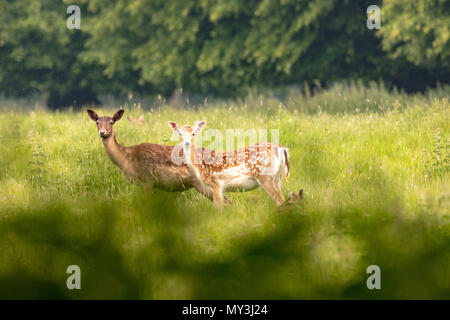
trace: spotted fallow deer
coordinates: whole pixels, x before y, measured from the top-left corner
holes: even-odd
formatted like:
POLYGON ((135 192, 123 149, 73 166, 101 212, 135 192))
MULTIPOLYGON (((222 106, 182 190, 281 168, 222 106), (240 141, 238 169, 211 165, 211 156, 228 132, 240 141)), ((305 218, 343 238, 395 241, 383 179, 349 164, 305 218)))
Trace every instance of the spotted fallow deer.
POLYGON ((289 177, 288 149, 279 145, 271 143, 260 143, 237 150, 221 152, 216 152, 202 148, 196 148, 194 144, 194 136, 204 128, 206 121, 197 122, 194 128, 187 125, 181 128, 176 122, 168 121, 169 127, 180 136, 182 140, 184 157, 190 172, 201 182, 203 189, 219 208, 222 207, 224 191, 246 191, 254 189, 260 186, 273 198, 278 206, 282 204, 285 200, 281 188, 281 181, 283 172, 289 177))
POLYGON ((184 164, 177 164, 172 161, 172 152, 175 146, 170 146, 147 143, 126 147, 119 144, 116 140, 113 125, 123 117, 124 110, 117 111, 112 117, 106 116, 99 117, 95 111, 87 109, 87 112, 91 119, 96 122, 98 131, 104 145, 107 154, 114 164, 118 166, 130 181, 138 180, 143 182, 146 187, 154 187, 170 191, 183 191, 188 189, 194 187, 200 192, 208 196, 203 190, 202 186, 199 182, 190 172, 189 168, 184 164))

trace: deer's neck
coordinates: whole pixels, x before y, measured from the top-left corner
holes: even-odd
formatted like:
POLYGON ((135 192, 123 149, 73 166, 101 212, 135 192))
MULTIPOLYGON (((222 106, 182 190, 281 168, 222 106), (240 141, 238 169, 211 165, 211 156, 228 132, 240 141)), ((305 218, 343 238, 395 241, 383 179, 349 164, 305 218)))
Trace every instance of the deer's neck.
POLYGON ((131 174, 130 168, 131 169, 130 161, 128 158, 124 147, 123 147, 117 143, 114 133, 113 133, 107 138, 102 139, 106 151, 108 155, 112 162, 118 166, 121 170, 127 174, 131 174))
POLYGON ((195 147, 193 143, 189 146, 187 146, 183 144, 183 151, 188 169, 190 170, 191 174, 194 174, 196 178, 200 180, 200 174, 198 165, 195 164, 195 147))

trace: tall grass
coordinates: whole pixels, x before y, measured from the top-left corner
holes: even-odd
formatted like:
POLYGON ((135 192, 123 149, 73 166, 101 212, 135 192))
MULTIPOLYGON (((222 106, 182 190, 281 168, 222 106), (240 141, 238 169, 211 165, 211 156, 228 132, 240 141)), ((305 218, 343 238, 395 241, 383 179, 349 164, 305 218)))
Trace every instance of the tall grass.
MULTIPOLYGON (((127 115, 145 115, 145 125, 135 125, 123 119, 115 125, 117 140, 126 146, 144 142, 172 144, 168 120, 192 124, 197 120, 207 119, 207 128, 226 129, 279 129, 280 143, 290 148, 291 177, 283 183, 283 191, 305 189, 305 200, 288 209, 278 210, 263 190, 231 194, 233 205, 220 212, 206 199, 193 190, 177 194, 152 189, 147 193, 139 186, 130 184, 108 158, 93 123, 84 111, 71 110, 52 113, 21 101, 0 103, 0 173, 0 298, 130 298, 155 299, 266 298, 270 299, 347 298, 375 299, 412 298, 450 298, 450 262, 449 87, 442 87, 423 95, 409 96, 400 92, 389 92, 379 85, 364 87, 356 84, 348 87, 338 86, 312 94, 295 92, 282 99, 272 95, 251 94, 240 101, 217 101, 183 108, 125 105, 127 115), (66 289, 66 267, 73 264, 81 266, 82 290, 66 289), (367 267, 374 264, 381 267, 382 290, 367 290, 367 267)), ((111 115, 120 105, 111 105, 96 109, 101 115, 111 115)))

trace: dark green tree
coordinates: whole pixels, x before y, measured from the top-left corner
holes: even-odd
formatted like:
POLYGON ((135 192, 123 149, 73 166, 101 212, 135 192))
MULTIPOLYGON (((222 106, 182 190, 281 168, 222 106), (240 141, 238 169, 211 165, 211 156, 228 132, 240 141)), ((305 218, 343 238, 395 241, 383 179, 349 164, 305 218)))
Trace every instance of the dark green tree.
POLYGON ((433 86, 437 81, 448 84, 450 77, 450 0, 444 0, 429 1, 425 0, 409 1, 395 0, 384 0, 381 12, 381 28, 377 33, 382 42, 382 47, 388 54, 386 61, 390 61, 393 67, 385 67, 384 75, 399 86, 411 91, 422 90, 427 86, 433 86))
POLYGON ((210 93, 229 96, 245 93, 248 87, 268 87, 319 80, 324 84, 345 79, 381 80, 413 91, 423 89, 437 81, 448 82, 450 72, 449 63, 449 0, 428 1, 424 0, 414 1, 387 0, 383 2, 342 0, 119 0, 79 0, 82 11, 82 30, 69 30, 66 26, 68 0, 1 0, 0 21, 0 91, 12 95, 25 95, 37 92, 47 94, 49 105, 56 107, 76 103, 96 102, 96 94, 133 92, 145 94, 161 93, 168 95, 176 88, 183 88, 194 93, 210 93), (381 30, 369 30, 366 26, 366 9, 373 4, 381 6, 381 30))
POLYGON ((382 10, 382 27, 379 32, 379 35, 382 39, 383 48, 390 53, 393 58, 405 58, 410 62, 417 66, 425 67, 431 69, 450 69, 450 0, 438 0, 434 1, 422 0, 411 1, 393 0, 384 0, 382 10))
POLYGON ((79 30, 66 28, 66 20, 69 15, 65 13, 70 2, 47 0, 19 0, 11 1, 1 0, 0 37, 0 85, 1 91, 9 95, 28 95, 32 93, 46 94, 48 98, 48 105, 53 108, 97 102, 96 93, 101 91, 101 87, 106 82, 102 69, 99 64, 83 62, 80 58, 88 35, 79 30))
POLYGON ((328 81, 345 78, 372 77, 378 73, 383 54, 374 32, 366 29, 366 9, 369 3, 349 1, 323 0, 232 0, 228 1, 214 0, 202 0, 198 1, 180 0, 165 1, 157 0, 113 1, 95 0, 86 2, 94 16, 89 22, 87 30, 91 36, 88 41, 89 52, 85 55, 86 61, 94 61, 105 65, 107 74, 112 77, 136 70, 141 85, 147 83, 167 94, 174 88, 182 87, 192 91, 225 94, 244 92, 248 86, 265 86, 316 80, 328 81))

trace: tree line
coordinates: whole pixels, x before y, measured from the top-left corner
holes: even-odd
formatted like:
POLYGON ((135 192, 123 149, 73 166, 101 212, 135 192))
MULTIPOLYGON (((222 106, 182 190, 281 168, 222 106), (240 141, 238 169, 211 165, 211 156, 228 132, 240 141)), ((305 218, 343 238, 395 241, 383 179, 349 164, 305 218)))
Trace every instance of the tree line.
POLYGON ((48 95, 48 106, 55 108, 97 102, 98 94, 109 93, 120 95, 129 93, 170 95, 175 88, 182 88, 192 93, 232 96, 243 94, 250 87, 270 87, 318 81, 324 85, 335 81, 359 79, 364 81, 381 80, 389 86, 396 86, 407 91, 417 91, 450 79, 450 0, 395 0, 373 1, 334 0, 79 0, 76 4, 71 0, 0 0, 0 93, 10 96, 48 95), (81 28, 71 30, 66 27, 67 7, 74 4, 81 8, 81 28), (381 26, 379 30, 366 28, 367 9, 371 4, 381 7, 381 26))

